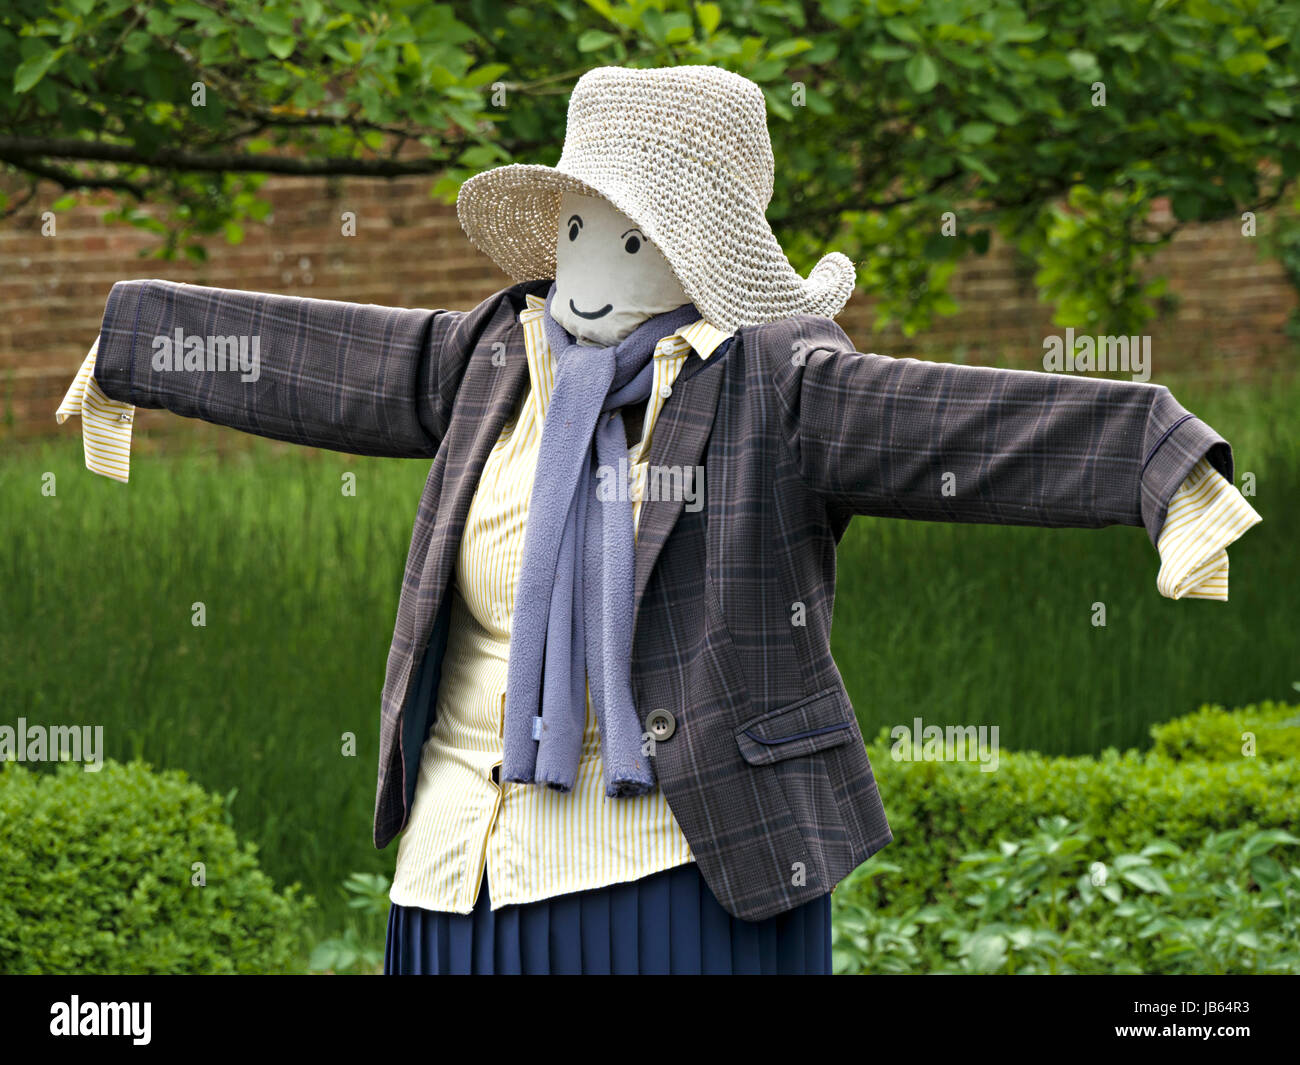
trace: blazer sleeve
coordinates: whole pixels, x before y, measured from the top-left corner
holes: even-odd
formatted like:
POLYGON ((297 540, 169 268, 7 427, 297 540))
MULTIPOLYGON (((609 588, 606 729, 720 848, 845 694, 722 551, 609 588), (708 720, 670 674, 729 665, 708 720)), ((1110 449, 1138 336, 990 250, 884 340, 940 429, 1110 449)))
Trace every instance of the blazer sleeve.
POLYGON ((1230 444, 1179 404, 1165 386, 1035 372, 946 364, 856 352, 844 331, 828 318, 800 315, 774 326, 766 346, 786 438, 806 482, 849 512, 926 520, 1050 526, 1097 527, 1114 524, 1144 526, 1153 545, 1158 541, 1171 498, 1202 457, 1229 482, 1233 479, 1230 444))
POLYGON ((433 456, 447 427, 456 391, 474 339, 468 320, 481 312, 405 309, 205 287, 159 280, 117 282, 108 295, 93 377, 108 398, 146 408, 161 408, 262 436, 357 454, 408 457, 433 456))

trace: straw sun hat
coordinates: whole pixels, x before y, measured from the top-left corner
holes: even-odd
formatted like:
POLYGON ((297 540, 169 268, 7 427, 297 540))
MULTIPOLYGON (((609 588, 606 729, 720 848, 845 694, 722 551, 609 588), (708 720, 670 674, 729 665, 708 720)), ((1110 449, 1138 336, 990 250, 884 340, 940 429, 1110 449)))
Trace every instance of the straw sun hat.
POLYGON ((600 67, 581 76, 571 93, 563 151, 556 167, 526 164, 507 165, 478 174, 461 187, 456 207, 466 236, 516 282, 554 278, 560 196, 567 191, 604 197, 636 224, 664 255, 693 303, 710 324, 727 331, 803 313, 833 318, 850 298, 855 282, 854 266, 842 252, 826 253, 805 280, 793 269, 765 218, 773 190, 774 166, 763 93, 753 81, 719 68, 698 65, 651 69, 600 67))

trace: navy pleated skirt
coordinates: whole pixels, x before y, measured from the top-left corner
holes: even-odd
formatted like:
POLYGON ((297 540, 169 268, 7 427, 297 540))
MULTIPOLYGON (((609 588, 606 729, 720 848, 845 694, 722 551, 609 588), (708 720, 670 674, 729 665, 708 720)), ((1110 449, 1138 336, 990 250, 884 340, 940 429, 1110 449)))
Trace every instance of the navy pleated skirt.
POLYGON ((743 921, 728 914, 707 886, 694 861, 642 879, 492 911, 485 877, 472 913, 465 915, 391 905, 388 921, 384 974, 667 974, 672 975, 715 974, 808 975, 831 972, 831 913, 829 893, 762 922, 743 921))

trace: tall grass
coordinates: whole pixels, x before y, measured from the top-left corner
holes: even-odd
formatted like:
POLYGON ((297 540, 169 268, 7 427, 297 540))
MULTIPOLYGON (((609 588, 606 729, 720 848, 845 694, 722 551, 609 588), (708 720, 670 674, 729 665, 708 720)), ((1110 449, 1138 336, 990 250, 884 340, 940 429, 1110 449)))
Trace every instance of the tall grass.
MULTIPOLYGON (((138 452, 129 487, 85 472, 76 432, 8 455, 0 470, 0 718, 104 726, 106 755, 184 769, 211 791, 236 792, 231 811, 240 834, 259 843, 264 867, 280 882, 300 881, 322 901, 321 927, 337 927, 346 916, 338 885, 353 871, 391 872, 396 847, 377 853, 370 842, 376 766, 378 700, 413 514, 428 464, 285 449, 262 441, 228 455, 191 450, 160 457, 138 452), (346 472, 356 473, 355 498, 340 491, 346 472), (54 474, 56 495, 42 494, 46 473, 54 474)), ((1238 468, 1257 472, 1263 523, 1232 548, 1232 602, 1169 602, 1155 592, 1156 554, 1141 530, 1061 531, 858 520, 841 546, 834 647, 865 730, 912 721, 998 724, 1007 745, 1070 754, 1144 742, 1146 726, 1214 700, 1230 703, 1286 694, 1300 672, 1296 651, 1300 470, 1294 434, 1295 388, 1262 393, 1218 391, 1187 401, 1237 444, 1238 468), (1106 627, 1091 624, 1096 602, 1106 606, 1106 627)))

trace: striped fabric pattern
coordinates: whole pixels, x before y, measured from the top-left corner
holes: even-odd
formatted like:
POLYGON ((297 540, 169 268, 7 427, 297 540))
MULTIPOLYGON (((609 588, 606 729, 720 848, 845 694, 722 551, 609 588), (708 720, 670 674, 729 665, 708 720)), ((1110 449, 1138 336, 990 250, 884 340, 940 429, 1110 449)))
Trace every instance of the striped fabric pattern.
POLYGON ((86 468, 123 483, 128 482, 134 409, 132 404, 111 399, 104 394, 93 376, 99 341, 97 337, 56 413, 56 421, 62 425, 71 415, 80 415, 82 422, 83 446, 86 468))
POLYGON ((1201 458, 1171 499, 1158 543, 1161 565, 1157 580, 1159 593, 1171 599, 1191 598, 1227 601, 1229 564, 1226 547, 1262 519, 1235 487, 1213 468, 1206 458, 1201 458))
MULTIPOLYGON (((691 850, 659 788, 639 798, 610 800, 604 796, 598 734, 590 704, 577 783, 569 793, 493 780, 501 761, 503 717, 511 620, 535 466, 556 371, 543 331, 544 300, 530 293, 520 317, 531 386, 517 415, 508 420, 486 462, 469 511, 456 565, 450 630, 433 729, 421 753, 419 776, 410 820, 400 843, 390 899, 397 905, 464 914, 473 912, 486 869, 493 909, 631 881, 692 861, 691 850)), ((653 356, 654 376, 640 440, 629 452, 629 489, 635 523, 640 519, 654 425, 691 350, 706 360, 729 335, 701 320, 660 341, 653 356)))

